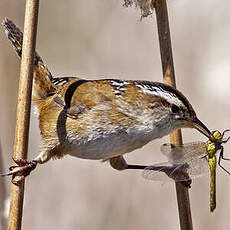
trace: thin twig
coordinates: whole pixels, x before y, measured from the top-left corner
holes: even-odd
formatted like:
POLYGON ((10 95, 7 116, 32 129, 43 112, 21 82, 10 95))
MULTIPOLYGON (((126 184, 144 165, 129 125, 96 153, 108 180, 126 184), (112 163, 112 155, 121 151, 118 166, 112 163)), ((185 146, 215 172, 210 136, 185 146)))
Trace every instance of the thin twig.
MULTIPOLYGON (((169 24, 167 8, 166 0, 157 0, 155 3, 156 16, 157 20, 158 31, 160 47, 162 65, 163 73, 163 78, 164 82, 176 88, 175 74, 174 69, 172 49, 171 42, 169 24)), ((181 182, 175 182, 178 206, 180 222, 181 230, 191 230, 193 229, 190 205, 188 188, 184 186, 181 182)), ((170 134, 170 142, 176 146, 181 145, 182 143, 182 139, 181 130, 177 130, 170 134)))
MULTIPOLYGON (((31 105, 32 78, 33 67, 35 46, 36 42, 37 20, 38 16, 39 0, 27 0, 25 8, 24 35, 22 53, 21 67, 20 72, 19 87, 18 96, 17 117, 15 134, 14 157, 21 159, 21 158, 26 159, 27 157, 28 141, 29 125, 31 105)), ((21 230, 22 214, 23 207, 24 189, 24 183, 21 183, 21 185, 17 186, 13 184, 11 186, 11 190, 10 197, 11 199, 8 226, 8 230, 21 230)))

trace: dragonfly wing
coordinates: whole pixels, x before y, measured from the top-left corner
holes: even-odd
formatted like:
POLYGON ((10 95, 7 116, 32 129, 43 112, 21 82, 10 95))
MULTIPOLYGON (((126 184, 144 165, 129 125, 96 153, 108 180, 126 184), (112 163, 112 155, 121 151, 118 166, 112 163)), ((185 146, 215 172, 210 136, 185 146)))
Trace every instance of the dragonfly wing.
POLYGON ((205 143, 203 142, 190 142, 192 143, 188 143, 181 145, 183 146, 175 147, 170 144, 163 144, 161 147, 161 151, 168 159, 171 162, 177 163, 178 162, 186 162, 190 160, 191 159, 203 156, 205 155, 205 143))
POLYGON ((202 176, 208 173, 209 169, 208 162, 206 157, 198 157, 195 159, 193 159, 187 162, 173 164, 169 162, 165 162, 146 167, 143 172, 143 177, 146 179, 156 181, 164 181, 168 182, 177 181, 186 181, 190 179, 194 179, 198 177, 202 176))
POLYGON ((169 162, 161 162, 163 163, 155 164, 153 165, 145 168, 142 174, 142 176, 146 179, 156 181, 172 182, 175 181, 185 181, 189 180, 189 177, 181 177, 180 180, 178 176, 176 176, 176 172, 182 171, 181 172, 181 175, 183 174, 182 172, 184 172, 183 168, 184 162, 183 164, 173 165, 169 162), (178 170, 181 168, 183 170, 178 170))
POLYGON ((187 170, 188 173, 191 178, 194 179, 205 175, 209 173, 210 169, 209 168, 208 160, 206 156, 202 156, 200 157, 194 158, 186 163, 189 165, 189 166, 187 170))

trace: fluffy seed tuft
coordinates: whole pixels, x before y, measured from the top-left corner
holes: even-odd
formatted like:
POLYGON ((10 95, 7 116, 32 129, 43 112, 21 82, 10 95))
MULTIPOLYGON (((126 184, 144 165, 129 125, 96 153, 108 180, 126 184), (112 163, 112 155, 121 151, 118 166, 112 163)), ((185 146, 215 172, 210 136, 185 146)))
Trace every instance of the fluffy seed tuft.
POLYGON ((140 9, 141 13, 141 18, 146 17, 152 14, 154 7, 154 0, 124 0, 124 6, 128 7, 133 5, 133 4, 138 8, 140 9))

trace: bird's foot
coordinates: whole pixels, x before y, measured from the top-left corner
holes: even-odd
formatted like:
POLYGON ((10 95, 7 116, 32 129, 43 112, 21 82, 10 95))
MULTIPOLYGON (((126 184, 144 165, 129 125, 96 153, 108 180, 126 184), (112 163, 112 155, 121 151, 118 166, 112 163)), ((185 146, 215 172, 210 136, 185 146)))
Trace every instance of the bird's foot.
POLYGON ((13 160, 17 165, 12 166, 9 168, 9 172, 4 174, 0 174, 2 176, 11 176, 12 174, 12 183, 16 185, 20 185, 20 183, 24 181, 26 176, 28 176, 29 175, 31 171, 35 169, 37 165, 37 161, 33 160, 32 161, 28 161, 23 159, 19 159, 13 158, 13 160))

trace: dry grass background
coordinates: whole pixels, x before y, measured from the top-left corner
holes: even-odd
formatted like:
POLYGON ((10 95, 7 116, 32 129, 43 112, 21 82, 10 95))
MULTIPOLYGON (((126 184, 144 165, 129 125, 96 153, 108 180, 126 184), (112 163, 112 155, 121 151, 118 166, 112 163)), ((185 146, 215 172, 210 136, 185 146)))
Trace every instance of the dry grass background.
MULTIPOLYGON (((100 230, 107 229, 113 230, 124 229, 178 229, 179 224, 174 184, 164 184, 157 182, 151 182, 143 180, 140 172, 118 172, 110 168, 109 164, 66 157, 62 160, 52 161, 37 168, 27 180, 26 187, 23 222, 23 229, 43 230, 50 229, 78 229, 85 230, 96 229, 100 230)), ((48 0, 40 3, 37 49, 50 68, 53 74, 60 76, 67 75, 93 79, 100 78, 143 79, 158 81, 162 81, 162 77, 155 16, 140 21, 140 13, 134 8, 128 8, 122 7, 122 0, 93 0, 89 1, 79 0, 68 0, 64 1, 48 0)), ((229 0, 203 0, 196 3, 190 0, 168 0, 172 40, 178 88, 187 96, 192 103, 199 117, 211 130, 216 129, 222 130, 230 127, 230 79, 230 29, 229 0)), ((17 87, 19 72, 19 61, 1 29, 0 30, 0 133, 5 171, 10 164, 13 145, 16 108, 17 87)), ((229 229, 230 189, 230 177, 219 169, 217 177, 217 209, 213 214, 209 214, 209 177, 194 180, 190 192, 194 229, 229 229)), ((154 141, 143 148, 127 155, 128 162, 149 164, 165 160, 158 150, 161 144, 168 141, 168 136, 162 139, 154 141)), ((24 1, 6 0, 0 0, 0 20, 7 16, 22 28, 24 15, 24 1)), ((39 136, 38 122, 34 114, 31 123, 31 130, 29 152, 30 160, 36 155, 41 145, 41 140, 39 136)), ((184 142, 206 139, 194 130, 184 130, 184 142)), ((226 144, 225 154, 230 157, 230 144, 226 144)), ((9 194, 9 178, 0 179, 6 182, 7 193, 9 194)))

